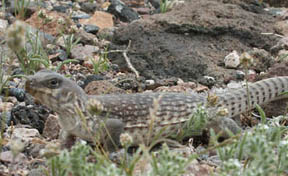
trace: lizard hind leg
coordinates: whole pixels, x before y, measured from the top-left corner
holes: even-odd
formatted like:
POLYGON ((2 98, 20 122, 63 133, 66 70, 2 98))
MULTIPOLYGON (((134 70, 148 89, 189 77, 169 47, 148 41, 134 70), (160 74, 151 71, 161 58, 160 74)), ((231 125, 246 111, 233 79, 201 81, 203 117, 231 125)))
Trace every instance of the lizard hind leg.
POLYGON ((75 144, 76 140, 76 136, 69 133, 63 130, 61 130, 60 133, 59 137, 61 141, 61 149, 71 149, 74 144, 75 144))
POLYGON ((102 134, 101 135, 101 143, 102 143, 105 150, 112 151, 116 151, 120 146, 120 136, 123 132, 124 134, 124 124, 121 120, 117 119, 107 119, 101 129, 102 134))
POLYGON ((239 126, 233 119, 225 117, 221 117, 223 118, 218 118, 213 120, 207 124, 206 128, 211 129, 213 129, 215 133, 219 135, 220 133, 220 137, 224 138, 225 139, 229 138, 230 136, 228 131, 232 132, 233 134, 237 134, 241 132, 242 130, 239 126))

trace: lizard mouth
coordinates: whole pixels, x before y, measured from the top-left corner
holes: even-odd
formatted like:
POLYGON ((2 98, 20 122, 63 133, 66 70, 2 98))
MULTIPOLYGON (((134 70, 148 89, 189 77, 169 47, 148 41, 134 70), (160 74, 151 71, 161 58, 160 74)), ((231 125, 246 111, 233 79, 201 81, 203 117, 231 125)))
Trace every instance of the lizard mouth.
POLYGON ((25 83, 25 91, 34 97, 36 103, 39 103, 48 106, 50 106, 46 103, 49 102, 51 97, 52 97, 52 92, 45 90, 45 88, 37 86, 37 84, 34 80, 32 75, 30 78, 29 76, 25 83))
POLYGON ((25 91, 32 95, 33 96, 34 96, 36 92, 32 85, 32 80, 28 78, 25 83, 25 91))

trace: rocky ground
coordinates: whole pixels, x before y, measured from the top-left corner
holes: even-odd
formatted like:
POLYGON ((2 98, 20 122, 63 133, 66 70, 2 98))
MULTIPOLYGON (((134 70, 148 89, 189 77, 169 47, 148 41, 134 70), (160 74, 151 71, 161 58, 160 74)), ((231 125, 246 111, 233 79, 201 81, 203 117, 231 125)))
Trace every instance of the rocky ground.
MULTIPOLYGON (((287 1, 233 0, 229 1, 221 0, 201 0, 174 1, 165 10, 158 0, 106 0, 80 0, 76 1, 60 0, 25 1, 24 5, 16 0, 1 2, 0 23, 1 54, 0 81, 0 109, 2 124, 1 131, 0 175, 46 175, 38 168, 47 167, 43 153, 60 144, 59 134, 60 128, 57 122, 57 116, 47 108, 34 102, 33 98, 25 92, 24 87, 25 78, 18 75, 27 75, 32 74, 41 69, 50 69, 70 77, 90 95, 114 93, 118 94, 151 91, 169 91, 188 92, 192 90, 201 92, 216 88, 231 88, 240 87, 245 78, 245 71, 247 71, 246 78, 252 82, 265 78, 277 76, 288 76, 288 8, 287 1), (241 63, 241 58, 248 54, 252 59, 252 64, 246 69, 241 63)), ((283 115, 286 111, 286 102, 281 101, 265 106, 264 110, 269 117, 283 115)), ((200 173, 190 167, 190 171, 196 175, 209 175, 217 166, 217 161, 203 162, 192 163, 200 169, 200 173)), ((259 121, 253 118, 242 122, 242 126, 253 126, 259 121)), ((194 147, 207 145, 207 139, 200 138, 194 147)))

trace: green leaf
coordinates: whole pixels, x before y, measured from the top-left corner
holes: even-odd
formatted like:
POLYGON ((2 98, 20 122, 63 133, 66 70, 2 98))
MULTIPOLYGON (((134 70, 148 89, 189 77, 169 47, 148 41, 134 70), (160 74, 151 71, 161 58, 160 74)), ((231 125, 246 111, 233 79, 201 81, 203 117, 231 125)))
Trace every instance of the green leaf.
POLYGON ((265 113, 261 107, 257 104, 255 106, 260 115, 261 119, 261 123, 264 124, 266 124, 266 117, 265 113))

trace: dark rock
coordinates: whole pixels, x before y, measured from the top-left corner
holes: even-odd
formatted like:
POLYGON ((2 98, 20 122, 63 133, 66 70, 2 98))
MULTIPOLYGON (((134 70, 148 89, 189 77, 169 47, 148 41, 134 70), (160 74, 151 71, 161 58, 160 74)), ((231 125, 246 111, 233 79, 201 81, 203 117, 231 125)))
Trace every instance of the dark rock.
POLYGON ((82 14, 74 14, 70 17, 74 20, 85 19, 87 19, 91 17, 91 16, 85 13, 80 13, 82 14))
POLYGON ((95 40, 95 35, 91 34, 92 33, 88 33, 85 31, 80 29, 76 34, 75 32, 75 38, 79 38, 82 39, 78 42, 85 45, 94 45, 95 43, 94 38, 95 40))
POLYGON ((19 105, 15 107, 14 106, 11 112, 12 116, 12 120, 14 124, 19 124, 17 123, 29 125, 34 128, 36 128, 41 134, 43 131, 44 125, 47 118, 49 114, 49 110, 43 106, 39 105, 29 106, 21 106, 19 105))
POLYGON ((111 3, 107 11, 113 14, 122 21, 125 22, 131 22, 140 18, 139 14, 132 9, 127 6, 119 0, 112 0, 110 1, 111 3))
POLYGON ((13 96, 17 98, 18 101, 23 102, 25 99, 25 91, 24 89, 16 88, 9 88, 8 94, 10 95, 8 96, 13 96))
POLYGON ((14 70, 13 68, 12 75, 12 76, 15 75, 19 75, 24 74, 24 73, 21 68, 15 68, 14 70))
POLYGON ((266 2, 270 5, 274 7, 288 7, 288 1, 286 0, 267 0, 264 2, 266 2))
POLYGON ((30 94, 26 93, 24 102, 25 102, 26 105, 35 105, 35 103, 34 99, 30 94))
POLYGON ((68 56, 66 52, 64 50, 60 49, 56 51, 61 54, 58 55, 59 60, 63 61, 66 60, 67 60, 68 56))
MULTIPOLYGON (((248 7, 256 5, 247 4, 238 0, 221 2, 221 0, 207 1, 191 0, 191 2, 187 2, 174 8, 170 11, 164 14, 157 14, 145 19, 136 21, 126 26, 122 26, 115 31, 112 43, 110 49, 125 49, 130 39, 131 45, 128 55, 132 64, 139 73, 147 79, 164 79, 172 76, 181 78, 185 81, 198 81, 205 75, 213 76, 219 83, 223 82, 225 77, 233 75, 234 71, 230 69, 220 67, 216 64, 223 61, 224 57, 236 48, 240 51, 246 51, 256 47, 268 51, 276 42, 276 37, 260 34, 266 31, 274 31, 273 26, 275 19, 263 10, 254 12, 248 7)), ((109 53, 109 57, 112 63, 119 65, 120 71, 130 71, 124 58, 121 53, 109 53)))
POLYGON ((92 25, 85 25, 84 28, 85 31, 89 33, 95 34, 96 35, 100 28, 98 26, 92 25))
POLYGON ((116 72, 119 72, 119 66, 116 64, 111 64, 111 69, 116 72))
POLYGON ((70 6, 66 5, 67 6, 63 5, 58 5, 60 6, 55 6, 54 5, 53 10, 61 13, 66 13, 67 10, 71 8, 70 6))
POLYGON ((82 24, 78 23, 76 25, 78 29, 82 27, 82 24))
POLYGON ((211 87, 215 85, 216 81, 214 77, 208 76, 204 76, 200 81, 200 83, 206 86, 211 87))
POLYGON ((84 81, 83 79, 84 83, 81 87, 84 89, 89 83, 93 81, 104 80, 104 77, 99 75, 88 75, 84 81))
POLYGON ((118 78, 112 81, 112 82, 115 86, 125 90, 132 90, 137 92, 143 90, 145 90, 146 87, 145 82, 145 78, 143 77, 141 77, 137 79, 133 76, 127 75, 128 76, 120 77, 118 78))
MULTIPOLYGON (((23 102, 25 99, 25 93, 24 89, 16 88, 4 88, 2 93, 3 93, 9 96, 13 96, 17 98, 18 101, 23 102)), ((13 81, 12 83, 11 81, 12 85, 10 84, 8 85, 13 86, 13 81)))
POLYGON ((235 74, 236 79, 239 80, 244 80, 245 76, 245 73, 243 71, 239 71, 237 70, 235 74))
POLYGON ((9 20, 8 21, 9 24, 13 24, 16 20, 16 18, 12 13, 6 12, 5 15, 5 20, 9 20))
POLYGON ((155 9, 161 8, 160 7, 160 0, 148 0, 155 9))
POLYGON ((80 5, 81 9, 79 9, 87 13, 93 13, 97 10, 95 9, 99 9, 98 5, 96 3, 86 2, 82 2, 84 3, 80 3, 80 5))

